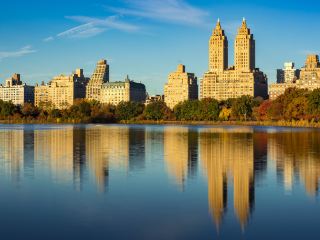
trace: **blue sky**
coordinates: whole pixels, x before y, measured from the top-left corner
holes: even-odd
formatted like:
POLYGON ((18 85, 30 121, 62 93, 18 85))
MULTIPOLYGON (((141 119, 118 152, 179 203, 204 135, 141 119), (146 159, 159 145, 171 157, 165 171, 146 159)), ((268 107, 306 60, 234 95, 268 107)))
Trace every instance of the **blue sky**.
POLYGON ((303 65, 307 53, 320 53, 320 29, 319 25, 320 9, 320 1, 316 0, 268 0, 241 0, 235 1, 225 0, 43 0, 2 0, 0 4, 0 81, 3 81, 15 72, 21 73, 24 81, 30 84, 47 80, 61 73, 70 74, 75 68, 83 68, 87 76, 91 75, 97 61, 102 58, 106 58, 110 64, 111 81, 123 80, 128 73, 132 79, 145 83, 150 94, 161 93, 168 74, 175 69, 178 63, 184 63, 188 72, 194 72, 200 79, 208 67, 208 40, 219 17, 229 39, 229 65, 233 65, 233 42, 237 29, 241 24, 242 17, 245 17, 256 39, 256 50, 257 66, 268 75, 269 82, 275 81, 276 69, 282 67, 284 61, 294 61, 299 68, 303 65))

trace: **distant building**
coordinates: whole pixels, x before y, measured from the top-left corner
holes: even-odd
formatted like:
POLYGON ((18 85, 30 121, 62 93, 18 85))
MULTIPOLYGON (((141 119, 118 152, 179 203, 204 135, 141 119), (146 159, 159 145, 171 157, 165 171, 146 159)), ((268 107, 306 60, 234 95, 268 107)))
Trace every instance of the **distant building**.
POLYGON ((20 78, 20 74, 14 74, 12 77, 6 80, 5 85, 0 85, 0 99, 4 101, 11 101, 13 104, 18 105, 22 105, 26 103, 34 103, 34 86, 29 86, 24 83, 24 85, 22 82, 20 78))
POLYGON ((284 69, 278 69, 277 72, 277 83, 294 83, 298 78, 299 80, 300 75, 300 71, 299 69, 295 69, 294 63, 292 62, 287 62, 285 63, 284 64, 284 69))
POLYGON ((113 105, 117 105, 121 102, 126 102, 130 101, 135 102, 143 102, 144 104, 146 97, 146 89, 144 84, 135 82, 130 80, 128 76, 127 76, 125 80, 126 81, 118 82, 107 82, 102 85, 99 101, 102 103, 112 104, 113 105))
POLYGON ((228 41, 224 31, 221 26, 219 19, 217 24, 209 41, 209 70, 205 73, 200 85, 200 98, 214 98, 218 100, 225 100, 229 98, 236 98, 246 94, 255 97, 260 96, 267 99, 268 91, 267 76, 255 66, 255 41, 253 35, 247 25, 244 18, 242 24, 238 31, 235 42, 235 59, 234 57, 235 66, 229 67, 228 69, 228 41))
POLYGON ((164 95, 154 95, 152 96, 147 96, 147 98, 145 102, 145 105, 147 105, 151 103, 158 102, 163 102, 164 100, 164 95))
POLYGON ((63 109, 68 107, 74 104, 75 99, 81 99, 85 98, 86 94, 86 86, 88 82, 88 78, 84 77, 83 73, 83 69, 77 69, 76 72, 68 76, 61 75, 54 77, 46 86, 44 83, 41 85, 36 85, 35 90, 35 105, 39 106, 42 104, 50 104, 54 107, 59 109, 63 109))
POLYGON ((177 69, 176 71, 171 73, 168 78, 168 83, 165 84, 164 91, 164 98, 165 102, 169 108, 173 109, 175 105, 186 100, 198 99, 198 88, 197 79, 194 74, 195 73, 187 73, 185 70, 185 66, 181 64, 179 64, 177 69))
POLYGON ((273 100, 284 93, 286 89, 295 87, 296 88, 303 89, 307 89, 311 91, 315 89, 320 88, 320 66, 319 59, 318 55, 308 55, 307 58, 305 65, 302 69, 301 67, 300 76, 300 78, 299 78, 294 81, 288 81, 277 83, 271 84, 269 87, 269 96, 271 100, 273 100))
POLYGON ((97 64, 96 68, 87 86, 86 93, 86 98, 90 100, 95 100, 99 101, 100 99, 101 92, 102 86, 103 84, 109 82, 109 65, 108 65, 106 60, 100 60, 97 64))

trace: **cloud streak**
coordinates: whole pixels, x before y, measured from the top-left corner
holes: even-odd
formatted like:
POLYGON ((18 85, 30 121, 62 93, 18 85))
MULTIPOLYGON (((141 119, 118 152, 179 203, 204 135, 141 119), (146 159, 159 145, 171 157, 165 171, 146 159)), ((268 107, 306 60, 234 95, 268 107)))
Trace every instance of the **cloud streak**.
POLYGON ((23 47, 22 48, 15 51, 4 51, 0 52, 0 60, 2 60, 8 58, 16 58, 24 56, 29 54, 34 53, 37 51, 33 49, 32 46, 28 46, 30 45, 23 47))
MULTIPOLYGON (((110 16, 106 18, 102 19, 98 18, 83 16, 66 16, 66 18, 82 24, 62 32, 56 35, 56 38, 89 38, 100 34, 108 30, 117 30, 127 32, 135 32, 140 30, 138 26, 121 21, 119 16, 110 16)), ((46 39, 51 41, 55 38, 50 37, 46 39)))
POLYGON ((134 16, 139 17, 165 22, 179 24, 199 26, 207 25, 207 17, 209 16, 208 12, 201 9, 193 6, 188 3, 184 0, 143 0, 145 1, 137 0, 128 1, 128 8, 105 7, 108 9, 122 15, 134 16))

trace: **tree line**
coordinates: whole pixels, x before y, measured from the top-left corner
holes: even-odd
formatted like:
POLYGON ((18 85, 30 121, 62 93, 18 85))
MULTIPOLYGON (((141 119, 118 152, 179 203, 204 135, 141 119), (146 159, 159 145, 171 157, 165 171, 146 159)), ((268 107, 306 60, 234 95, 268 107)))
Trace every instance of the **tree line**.
POLYGON ((179 103, 173 110, 167 107, 165 103, 160 101, 151 103, 146 106, 142 103, 130 102, 122 102, 116 106, 106 104, 102 104, 96 101, 76 100, 74 105, 62 110, 42 105, 37 107, 32 104, 27 103, 22 106, 16 106, 11 102, 7 102, 0 100, 0 120, 7 120, 27 122, 35 121, 40 122, 45 122, 100 123, 114 123, 122 121, 141 121, 145 120, 158 121, 245 121, 283 121, 303 120, 319 122, 320 118, 320 89, 309 91, 305 89, 289 88, 284 93, 274 100, 264 100, 261 98, 254 98, 250 96, 242 96, 238 98, 219 101, 214 99, 190 100, 179 103))

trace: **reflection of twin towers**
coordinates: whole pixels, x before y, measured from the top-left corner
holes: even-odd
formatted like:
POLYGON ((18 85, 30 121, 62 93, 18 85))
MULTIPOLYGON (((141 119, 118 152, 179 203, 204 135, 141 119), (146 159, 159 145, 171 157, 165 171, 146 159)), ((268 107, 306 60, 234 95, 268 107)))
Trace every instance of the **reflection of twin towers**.
MULTIPOLYGON (((234 208, 242 227, 246 224, 249 214, 254 202, 254 174, 266 166, 265 162, 260 157, 260 164, 254 162, 254 157, 259 161, 259 156, 254 156, 254 141, 253 133, 251 129, 240 129, 229 131, 222 129, 203 129, 198 132, 191 131, 187 128, 165 128, 164 135, 164 152, 169 171, 179 185, 183 188, 186 176, 195 165, 198 158, 199 151, 202 166, 205 174, 208 179, 208 198, 210 211, 214 218, 217 227, 219 226, 227 206, 227 190, 228 176, 233 177, 234 208)), ((265 155, 267 152, 260 148, 260 154, 265 155)), ((258 142, 255 147, 260 147, 258 142)))
POLYGON ((306 191, 312 196, 318 193, 320 174, 320 135, 316 132, 280 132, 276 133, 254 132, 252 128, 238 128, 226 130, 222 128, 204 129, 193 131, 187 128, 174 128, 166 127, 164 133, 164 148, 165 158, 169 172, 178 184, 183 190, 186 178, 195 174, 196 170, 198 155, 201 162, 202 168, 207 176, 208 184, 208 199, 210 211, 214 219, 216 226, 219 227, 227 208, 228 188, 229 183, 233 188, 233 206, 242 228, 245 227, 254 205, 255 187, 255 181, 260 180, 267 168, 267 159, 276 162, 278 177, 283 180, 286 189, 292 188, 294 178, 297 177, 304 183, 306 191))
POLYGON ((316 132, 285 132, 275 133, 255 132, 250 128, 223 129, 217 128, 209 129, 205 128, 195 129, 184 127, 164 127, 163 132, 142 127, 136 128, 111 126, 107 127, 91 126, 84 128, 78 128, 71 126, 61 128, 44 130, 0 130, 0 170, 6 172, 17 182, 26 175, 34 175, 41 174, 47 176, 43 171, 48 171, 50 176, 59 182, 74 183, 77 188, 81 189, 83 181, 91 177, 100 189, 104 190, 109 180, 109 174, 113 169, 131 171, 144 168, 146 157, 155 157, 163 145, 163 153, 168 172, 181 189, 185 187, 187 178, 196 176, 199 164, 207 177, 208 181, 208 199, 210 211, 218 227, 227 208, 228 184, 233 188, 233 207, 242 227, 246 225, 252 208, 254 204, 254 183, 266 169, 267 154, 270 160, 275 161, 279 178, 283 179, 286 189, 292 189, 294 179, 302 180, 309 195, 315 195, 318 191, 320 175, 320 135, 316 132))

